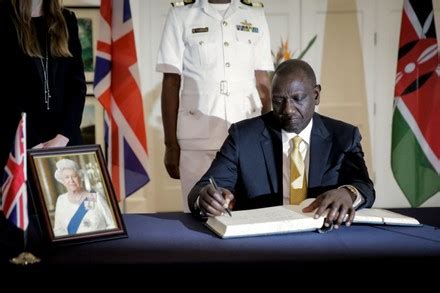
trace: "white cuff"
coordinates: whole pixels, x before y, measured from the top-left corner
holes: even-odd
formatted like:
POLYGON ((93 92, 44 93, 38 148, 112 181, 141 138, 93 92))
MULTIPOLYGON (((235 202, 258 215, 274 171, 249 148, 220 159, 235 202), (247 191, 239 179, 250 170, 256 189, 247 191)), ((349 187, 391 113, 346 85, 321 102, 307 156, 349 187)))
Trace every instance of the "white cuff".
POLYGON ((195 210, 199 209, 200 208, 199 204, 199 200, 200 196, 199 195, 194 203, 195 210))
POLYGON ((55 138, 59 143, 59 145, 63 147, 67 145, 69 141, 69 138, 65 137, 64 135, 58 134, 57 134, 55 138))

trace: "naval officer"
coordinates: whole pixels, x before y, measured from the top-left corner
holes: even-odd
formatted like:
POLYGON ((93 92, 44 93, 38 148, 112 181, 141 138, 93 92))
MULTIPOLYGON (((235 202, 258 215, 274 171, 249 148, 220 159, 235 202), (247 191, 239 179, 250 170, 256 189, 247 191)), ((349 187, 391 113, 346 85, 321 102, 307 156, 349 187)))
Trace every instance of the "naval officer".
POLYGON ((181 180, 183 200, 183 210, 188 213, 187 195, 194 185, 207 170, 226 137, 228 128, 232 123, 270 111, 271 107, 268 72, 274 70, 271 56, 269 31, 262 4, 246 0, 197 0, 174 2, 168 14, 158 54, 156 70, 163 73, 162 92, 162 113, 166 148, 164 162, 169 175, 173 178, 181 180))

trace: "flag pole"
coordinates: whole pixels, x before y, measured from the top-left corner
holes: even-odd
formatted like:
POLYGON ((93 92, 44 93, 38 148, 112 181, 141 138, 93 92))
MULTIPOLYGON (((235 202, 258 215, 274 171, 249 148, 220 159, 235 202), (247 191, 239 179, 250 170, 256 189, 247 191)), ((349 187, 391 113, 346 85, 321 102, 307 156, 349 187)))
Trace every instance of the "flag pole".
POLYGON ((24 251, 20 253, 17 257, 13 257, 10 261, 12 263, 16 265, 24 265, 22 266, 31 265, 37 263, 38 263, 42 260, 31 253, 26 251, 27 243, 27 237, 28 233, 25 229, 25 231, 23 231, 23 237, 24 251))
MULTIPOLYGON (((15 143, 19 142, 19 145, 20 153, 15 156, 22 156, 23 162, 23 174, 24 180, 22 188, 23 205, 25 210, 27 214, 29 213, 28 209, 27 182, 27 158, 26 135, 26 113, 22 113, 22 117, 18 128, 16 136, 20 135, 20 140, 15 139, 15 143), (22 133, 20 134, 20 128, 22 133)), ((17 257, 13 257, 10 262, 17 265, 29 265, 37 263, 41 261, 38 257, 35 256, 31 253, 26 251, 28 239, 28 231, 27 233, 28 224, 23 227, 23 250, 17 257)))

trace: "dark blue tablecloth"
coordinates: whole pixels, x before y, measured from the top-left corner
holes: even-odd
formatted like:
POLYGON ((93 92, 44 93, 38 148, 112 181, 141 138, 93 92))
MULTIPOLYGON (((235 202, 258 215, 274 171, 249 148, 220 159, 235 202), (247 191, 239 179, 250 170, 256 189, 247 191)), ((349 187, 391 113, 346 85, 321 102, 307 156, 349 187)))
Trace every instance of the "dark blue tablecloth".
MULTIPOLYGON (((218 267, 230 267, 255 270, 259 267, 270 268, 278 268, 289 266, 289 268, 325 266, 341 266, 360 267, 367 263, 398 266, 411 264, 422 265, 429 263, 440 263, 440 229, 427 225, 419 227, 378 226, 356 225, 345 227, 326 233, 308 232, 222 240, 188 214, 178 213, 160 213, 156 214, 125 214, 124 219, 129 238, 118 239, 65 247, 49 248, 42 247, 37 237, 29 240, 35 242, 31 247, 35 254, 41 257, 42 261, 36 268, 46 270, 65 268, 91 268, 102 265, 116 265, 123 268, 162 269, 170 269, 183 270, 187 268, 203 270, 218 267)), ((5 234, 12 235, 17 232, 10 229, 3 229, 1 233, 0 252, 3 265, 12 268, 6 261, 18 251, 5 234)), ((430 218, 434 215, 440 215, 440 208, 433 209, 417 209, 395 210, 416 216, 423 224, 425 213, 430 218)), ((433 216, 432 221, 439 218, 433 216)))

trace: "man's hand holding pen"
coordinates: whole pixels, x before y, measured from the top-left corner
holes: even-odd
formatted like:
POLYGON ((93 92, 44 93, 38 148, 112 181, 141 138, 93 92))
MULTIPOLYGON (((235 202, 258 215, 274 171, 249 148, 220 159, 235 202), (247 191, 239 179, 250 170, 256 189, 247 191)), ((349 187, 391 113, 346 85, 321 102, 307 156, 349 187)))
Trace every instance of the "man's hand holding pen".
POLYGON ((234 199, 234 195, 227 189, 216 186, 215 181, 211 181, 213 182, 207 185, 200 191, 199 200, 199 206, 206 216, 210 217, 214 216, 218 216, 222 215, 226 213, 230 214, 229 210, 233 208, 234 199))

